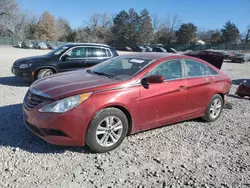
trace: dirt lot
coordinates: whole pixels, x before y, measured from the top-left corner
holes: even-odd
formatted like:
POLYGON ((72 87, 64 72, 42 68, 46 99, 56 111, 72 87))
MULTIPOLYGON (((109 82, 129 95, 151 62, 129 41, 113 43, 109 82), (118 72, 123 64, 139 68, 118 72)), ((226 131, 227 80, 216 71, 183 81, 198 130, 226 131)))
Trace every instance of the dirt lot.
POLYGON ((24 95, 29 87, 19 78, 14 78, 10 71, 13 61, 21 57, 43 54, 47 51, 17 49, 0 46, 0 172, 0 187, 67 187, 142 187, 224 187, 250 187, 250 100, 237 98, 233 95, 238 84, 244 79, 250 80, 250 63, 244 64, 224 63, 222 70, 233 79, 233 83, 230 100, 233 105, 233 109, 224 109, 223 114, 219 120, 213 123, 205 123, 200 120, 193 120, 141 133, 127 137, 122 145, 114 151, 104 154, 90 154, 85 147, 61 147, 48 144, 32 134, 25 128, 22 122, 22 113, 21 106, 24 95))

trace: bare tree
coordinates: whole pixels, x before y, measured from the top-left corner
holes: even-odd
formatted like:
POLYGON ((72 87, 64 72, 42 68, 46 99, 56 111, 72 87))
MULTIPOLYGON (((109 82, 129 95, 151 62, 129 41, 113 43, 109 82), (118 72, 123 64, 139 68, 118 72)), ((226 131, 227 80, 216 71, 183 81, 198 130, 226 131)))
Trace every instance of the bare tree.
POLYGON ((156 15, 158 14, 154 14, 150 17, 152 17, 152 21, 154 32, 157 32, 159 28, 161 20, 160 22, 160 20, 158 16, 156 15))
POLYGON ((176 40, 176 30, 180 27, 181 23, 181 21, 178 16, 179 15, 175 15, 173 16, 169 16, 167 19, 161 20, 160 21, 159 27, 156 33, 156 41, 159 42, 167 44, 169 44, 174 41, 176 40))
POLYGON ((15 0, 0 0, 0 18, 6 16, 10 16, 14 13, 13 12, 18 10, 18 6, 15 0))
POLYGON ((89 22, 89 24, 91 28, 94 28, 98 26, 100 22, 100 14, 94 14, 90 17, 89 22))
POLYGON ((243 46, 244 50, 246 45, 247 45, 250 40, 250 24, 247 28, 247 30, 245 34, 243 34, 244 38, 244 48, 243 46))

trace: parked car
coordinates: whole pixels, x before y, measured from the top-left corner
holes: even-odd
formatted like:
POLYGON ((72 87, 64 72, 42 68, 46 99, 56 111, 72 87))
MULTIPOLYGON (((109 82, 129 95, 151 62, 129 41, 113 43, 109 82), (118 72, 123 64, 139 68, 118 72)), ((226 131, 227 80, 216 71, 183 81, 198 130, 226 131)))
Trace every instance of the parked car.
POLYGON ((153 50, 153 52, 167 52, 167 50, 162 47, 154 47, 153 50))
POLYGON ((153 52, 153 48, 149 46, 144 46, 144 47, 146 50, 146 52, 153 52))
POLYGON ((178 53, 178 51, 177 50, 173 48, 168 46, 164 46, 164 48, 167 52, 172 53, 178 53))
POLYGON ((33 83, 25 96, 23 104, 23 116, 26 126, 35 134, 50 143, 60 145, 78 146, 87 145, 93 152, 106 152, 114 149, 122 143, 126 135, 182 121, 189 119, 202 117, 205 120, 211 122, 217 120, 220 116, 224 105, 227 101, 228 94, 231 86, 231 82, 230 78, 209 63, 197 58, 186 56, 151 52, 153 53, 136 53, 115 57, 85 70, 81 70, 49 76, 33 83))
POLYGON ((46 43, 44 42, 40 42, 38 43, 37 44, 37 48, 40 49, 44 50, 48 49, 48 47, 46 43))
POLYGON ((22 48, 22 43, 23 42, 19 41, 14 45, 13 46, 18 48, 22 48))
POLYGON ((119 46, 121 47, 117 47, 114 49, 121 51, 132 51, 132 48, 131 48, 127 46, 119 46))
POLYGON ((241 63, 245 63, 249 61, 250 61, 250 55, 242 53, 237 53, 239 54, 235 54, 237 55, 235 56, 230 60, 233 62, 241 63))
POLYGON ((228 60, 232 60, 234 57, 235 59, 236 53, 234 52, 226 52, 225 55, 225 59, 228 60))
POLYGON ((32 49, 33 47, 33 45, 31 41, 23 41, 21 47, 22 45, 22 48, 32 49))
POLYGON ((53 50, 57 48, 57 46, 55 44, 51 43, 47 43, 47 47, 48 49, 53 50))
POLYGON ((146 49, 142 46, 136 46, 131 49, 135 52, 146 52, 146 49))
POLYGON ((23 58, 19 59, 15 61, 12 67, 12 72, 14 75, 23 77, 27 80, 31 81, 39 79, 49 75, 62 72, 75 70, 92 66, 99 63, 116 56, 118 56, 117 52, 111 47, 107 45, 101 44, 81 43, 83 44, 70 44, 64 45, 52 51, 47 54, 42 56, 38 56, 23 58))

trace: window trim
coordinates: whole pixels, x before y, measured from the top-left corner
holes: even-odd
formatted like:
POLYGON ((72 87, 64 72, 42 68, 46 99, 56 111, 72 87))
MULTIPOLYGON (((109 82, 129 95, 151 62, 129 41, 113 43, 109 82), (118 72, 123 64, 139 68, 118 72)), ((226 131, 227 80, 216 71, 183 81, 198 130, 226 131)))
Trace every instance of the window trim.
MULTIPOLYGON (((110 49, 106 47, 93 46, 89 46, 83 45, 85 46, 75 46, 68 49, 59 57, 59 60, 63 60, 61 58, 69 51, 76 48, 82 47, 86 48, 90 47, 95 48, 99 48, 109 50, 111 54, 111 58, 110 55, 109 57, 106 51, 106 55, 108 56, 104 57, 87 57, 87 56, 84 58, 70 58, 70 60, 83 59, 103 59, 112 58, 113 56, 113 54, 110 49)), ((87 53, 88 55, 88 51, 87 49, 87 53)))
POLYGON ((183 58, 183 61, 185 69, 185 77, 186 79, 195 78, 212 77, 211 76, 213 77, 221 75, 218 73, 215 75, 212 74, 209 68, 210 68, 210 66, 206 64, 199 61, 193 60, 194 59, 183 58), (206 65, 210 73, 210 75, 193 76, 188 76, 187 67, 186 60, 194 61, 194 62, 205 65, 205 67, 206 65))

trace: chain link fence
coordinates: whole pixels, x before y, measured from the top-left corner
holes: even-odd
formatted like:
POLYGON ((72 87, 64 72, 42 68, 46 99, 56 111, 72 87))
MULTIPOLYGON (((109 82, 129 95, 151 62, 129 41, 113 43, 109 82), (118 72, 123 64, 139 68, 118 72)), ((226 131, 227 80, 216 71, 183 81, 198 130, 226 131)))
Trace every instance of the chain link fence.
POLYGON ((18 42, 28 41, 36 43, 39 42, 53 43, 54 44, 57 46, 60 46, 65 44, 68 42, 52 41, 48 41, 32 40, 27 39, 23 40, 19 39, 10 37, 0 37, 0 45, 9 45, 16 46, 18 42))
MULTIPOLYGON (((223 44, 213 45, 209 44, 203 45, 174 45, 176 44, 171 45, 167 45, 166 46, 171 47, 179 51, 191 50, 196 51, 205 50, 207 49, 220 50, 237 51, 250 50, 250 43, 248 44, 223 44)), ((35 42, 43 42, 52 43, 56 45, 56 46, 60 46, 65 44, 68 42, 51 41, 47 41, 31 40, 25 39, 27 40, 23 40, 10 37, 0 37, 0 45, 10 45, 14 46, 17 45, 18 42, 28 41, 35 42)), ((115 48, 118 45, 114 45, 115 48)))

